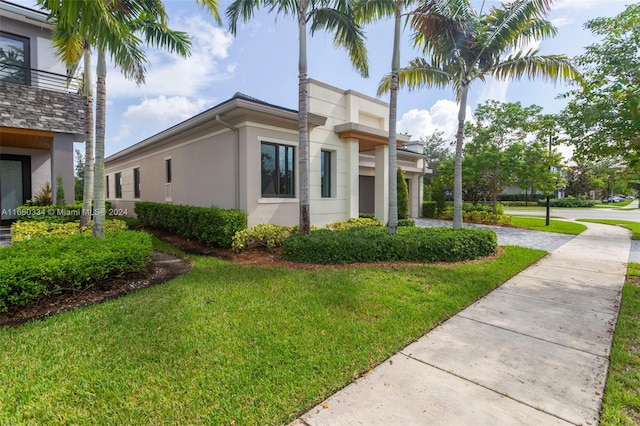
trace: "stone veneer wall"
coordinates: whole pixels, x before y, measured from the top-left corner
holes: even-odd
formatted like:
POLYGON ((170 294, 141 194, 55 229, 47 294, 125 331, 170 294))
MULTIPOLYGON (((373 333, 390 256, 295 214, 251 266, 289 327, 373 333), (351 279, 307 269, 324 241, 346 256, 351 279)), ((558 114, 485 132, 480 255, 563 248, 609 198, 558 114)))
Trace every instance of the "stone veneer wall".
POLYGON ((26 129, 50 131, 58 133, 84 134, 84 102, 81 94, 58 92, 35 87, 8 83, 0 81, 0 126, 26 129))

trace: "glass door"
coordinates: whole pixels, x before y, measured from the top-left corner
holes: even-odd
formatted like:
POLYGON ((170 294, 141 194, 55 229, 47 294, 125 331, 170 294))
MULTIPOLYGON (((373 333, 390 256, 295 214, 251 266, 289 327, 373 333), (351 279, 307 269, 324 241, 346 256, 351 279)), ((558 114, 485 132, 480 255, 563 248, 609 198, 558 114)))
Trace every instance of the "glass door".
POLYGON ((30 157, 2 155, 0 159, 0 220, 2 224, 17 219, 16 208, 22 205, 31 197, 30 184, 30 157))

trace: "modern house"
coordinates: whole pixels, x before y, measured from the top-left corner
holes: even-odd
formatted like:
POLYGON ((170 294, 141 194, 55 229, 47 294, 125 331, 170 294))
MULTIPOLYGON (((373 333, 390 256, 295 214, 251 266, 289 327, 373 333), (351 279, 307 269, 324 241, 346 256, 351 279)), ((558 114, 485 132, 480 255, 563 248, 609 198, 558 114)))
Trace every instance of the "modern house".
POLYGON ((83 97, 78 92, 78 81, 67 74, 67 70, 55 56, 52 41, 52 28, 44 13, 0 0, 0 208, 2 225, 16 219, 15 209, 36 194, 49 182, 55 195, 58 175, 63 178, 66 202, 72 203, 74 197, 73 182, 73 141, 84 141, 84 120, 83 97))
MULTIPOLYGON (((249 213, 249 227, 262 223, 293 225, 299 223, 298 130, 297 111, 270 104, 237 92, 232 98, 193 117, 115 154, 106 159, 106 193, 114 208, 121 209, 132 216, 135 202, 141 200, 179 204, 241 209, 249 213)), ((311 223, 317 226, 358 216, 362 213, 372 213, 386 221, 388 217, 388 103, 350 90, 343 90, 311 79, 308 84, 309 102, 310 203, 311 223)), ((410 193, 410 216, 418 217, 422 200, 422 180, 426 166, 423 154, 402 147, 410 142, 408 136, 398 135, 398 166, 403 169, 410 193)))

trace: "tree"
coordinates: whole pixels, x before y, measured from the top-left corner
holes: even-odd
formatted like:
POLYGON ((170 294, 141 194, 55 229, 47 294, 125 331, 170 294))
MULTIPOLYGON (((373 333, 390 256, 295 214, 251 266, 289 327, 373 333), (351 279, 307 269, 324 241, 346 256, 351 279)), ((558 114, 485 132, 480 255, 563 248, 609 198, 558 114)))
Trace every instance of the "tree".
POLYGON ((64 207, 66 203, 64 188, 64 184, 63 179, 61 175, 58 175, 57 180, 57 185, 56 194, 55 205, 58 207, 64 207))
POLYGON ((297 0, 293 1, 285 0, 234 0, 225 11, 229 20, 230 33, 236 35, 238 20, 249 21, 258 7, 264 7, 270 10, 287 15, 293 15, 297 21, 298 27, 298 69, 299 73, 298 82, 298 130, 299 134, 298 173, 300 180, 299 188, 300 210, 300 234, 310 234, 309 169, 308 106, 307 69, 307 23, 312 22, 309 29, 312 36, 317 30, 325 30, 334 34, 334 45, 347 48, 351 60, 356 69, 364 76, 368 76, 368 65, 363 33, 360 27, 355 21, 352 5, 349 0, 297 0))
MULTIPOLYGON (((55 23, 55 38, 59 56, 69 64, 76 63, 82 51, 85 59, 85 90, 90 90, 90 79, 86 78, 89 74, 90 64, 88 59, 91 47, 96 46, 98 53, 97 75, 96 138, 94 181, 94 201, 95 205, 93 235, 99 237, 104 237, 105 202, 104 183, 104 149, 106 102, 106 53, 109 52, 113 61, 121 70, 127 78, 133 78, 138 85, 144 82, 146 57, 140 47, 143 42, 137 35, 143 36, 146 44, 166 49, 184 56, 188 54, 190 42, 186 33, 170 30, 167 26, 167 17, 162 2, 158 0, 117 0, 86 2, 77 2, 73 0, 38 0, 48 10, 55 23)), ((201 0, 199 4, 207 6, 218 21, 217 2, 213 0, 201 0)), ((87 164, 94 164, 88 152, 85 160, 87 164)), ((89 180, 92 173, 87 172, 84 177, 89 180)), ((86 115, 90 121, 93 116, 92 112, 86 115)), ((92 125, 87 124, 88 129, 92 129, 92 125)), ((88 182, 85 188, 92 185, 88 182)), ((91 99, 90 95, 84 99, 91 99)))
POLYGON ((368 22, 386 17, 394 17, 394 30, 390 80, 389 123, 389 178, 389 190, 388 219, 387 227, 389 234, 395 235, 397 231, 397 222, 400 215, 398 210, 402 207, 397 206, 398 192, 394 171, 397 167, 397 107, 398 85, 398 71, 400 67, 400 57, 401 23, 403 11, 417 0, 362 0, 356 7, 357 14, 362 22, 368 22))
POLYGON ((583 81, 579 87, 564 96, 573 98, 563 112, 563 126, 575 148, 574 156, 582 160, 594 161, 604 157, 618 157, 634 167, 640 164, 640 5, 636 3, 628 6, 625 11, 613 18, 597 18, 586 23, 586 27, 596 35, 601 37, 601 41, 586 47, 585 53, 575 58, 583 73, 583 81))
MULTIPOLYGON (((462 153, 468 92, 472 82, 476 80, 484 81, 489 76, 499 80, 542 77, 553 81, 561 79, 573 79, 578 77, 578 73, 565 55, 539 55, 538 50, 521 50, 531 38, 542 39, 556 35, 556 28, 545 19, 553 0, 517 0, 492 8, 487 14, 477 14, 469 0, 427 0, 412 15, 412 25, 418 32, 415 38, 417 43, 421 45, 426 58, 416 58, 398 72, 399 84, 413 89, 425 86, 434 87, 453 86, 459 106, 456 140, 454 179, 454 229, 462 228, 462 153)), ((384 92, 390 89, 390 79, 388 75, 381 83, 379 91, 384 92)))
POLYGON ((446 146, 447 142, 443 139, 444 132, 440 131, 435 131, 432 135, 419 138, 423 146, 423 154, 425 155, 428 166, 433 172, 429 175, 425 175, 424 180, 426 185, 430 184, 433 177, 437 175, 439 164, 451 158, 452 154, 451 150, 446 146))
POLYGON ((409 197, 408 188, 403 171, 399 168, 397 168, 396 178, 397 186, 398 190, 396 195, 397 199, 397 213, 398 219, 409 219, 409 197))

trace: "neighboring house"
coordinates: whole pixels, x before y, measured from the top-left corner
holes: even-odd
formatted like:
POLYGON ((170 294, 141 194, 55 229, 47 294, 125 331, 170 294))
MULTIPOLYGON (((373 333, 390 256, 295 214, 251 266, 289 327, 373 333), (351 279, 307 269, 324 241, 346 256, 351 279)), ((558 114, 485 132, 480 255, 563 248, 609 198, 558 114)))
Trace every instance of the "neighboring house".
MULTIPOLYGON (((132 217, 135 202, 141 200, 179 204, 242 209, 249 213, 249 226, 265 223, 289 225, 299 224, 298 131, 297 111, 278 106, 238 93, 230 99, 204 112, 106 158, 106 193, 113 207, 132 217)), ((345 91, 314 80, 309 80, 310 190, 311 223, 317 226, 358 216, 362 213, 372 213, 386 221, 388 216, 388 103, 350 90, 345 91)), ((410 194, 410 216, 419 216, 422 194, 422 180, 425 164, 423 155, 412 151, 398 149, 398 164, 404 171, 410 194)), ((409 142, 408 136, 398 135, 398 148, 409 142)))
POLYGON ((73 141, 84 141, 84 122, 83 99, 79 93, 77 80, 67 76, 67 69, 56 59, 51 41, 52 31, 44 13, 0 0, 0 208, 2 225, 16 219, 15 209, 37 194, 48 182, 56 194, 58 175, 63 178, 66 202, 72 204, 74 196, 73 159, 73 141))

